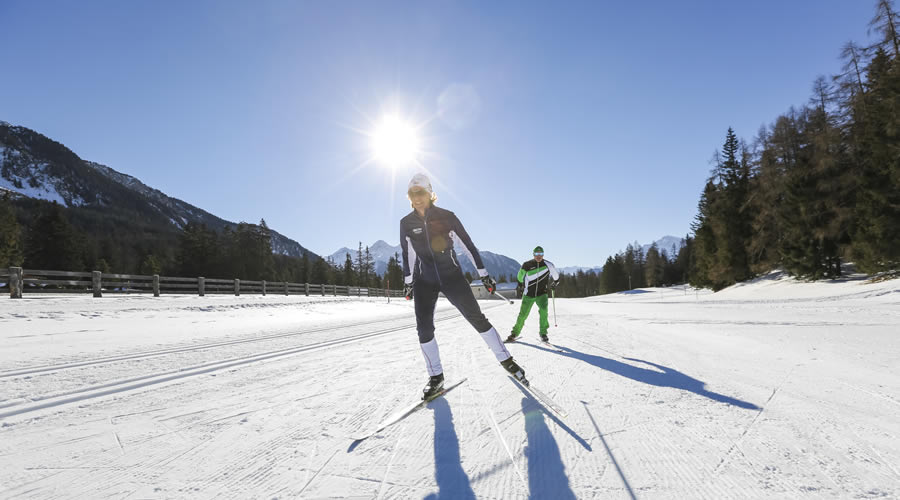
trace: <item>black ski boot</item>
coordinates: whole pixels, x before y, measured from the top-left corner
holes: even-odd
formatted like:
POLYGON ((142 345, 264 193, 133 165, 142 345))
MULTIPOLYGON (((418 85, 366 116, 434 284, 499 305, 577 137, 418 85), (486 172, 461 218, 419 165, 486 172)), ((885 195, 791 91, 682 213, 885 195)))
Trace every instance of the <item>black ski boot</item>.
POLYGON ((444 384, 444 377, 442 373, 441 374, 430 376, 428 381, 426 385, 423 390, 423 400, 428 400, 435 397, 443 390, 444 384))
POLYGON ((525 377, 524 370, 516 363, 512 357, 500 362, 504 369, 520 382, 526 385, 529 383, 525 377))
POLYGON ((518 338, 518 334, 514 333, 516 332, 511 332, 504 342, 505 343, 510 343, 515 342, 518 338))
POLYGON ((540 336, 541 341, 545 342, 549 342, 549 338, 547 334, 548 333, 541 333, 540 336))

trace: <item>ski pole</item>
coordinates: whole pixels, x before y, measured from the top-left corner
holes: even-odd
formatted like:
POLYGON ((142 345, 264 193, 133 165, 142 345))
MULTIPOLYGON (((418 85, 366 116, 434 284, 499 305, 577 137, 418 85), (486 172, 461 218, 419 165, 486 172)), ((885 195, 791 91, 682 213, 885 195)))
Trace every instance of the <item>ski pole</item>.
POLYGON ((555 290, 554 288, 551 292, 553 308, 554 320, 554 327, 558 327, 557 320, 555 305, 555 290))
POLYGON ((512 301, 499 293, 498 292, 495 287, 494 292, 490 292, 493 294, 501 298, 511 305, 513 304, 513 301, 512 301))

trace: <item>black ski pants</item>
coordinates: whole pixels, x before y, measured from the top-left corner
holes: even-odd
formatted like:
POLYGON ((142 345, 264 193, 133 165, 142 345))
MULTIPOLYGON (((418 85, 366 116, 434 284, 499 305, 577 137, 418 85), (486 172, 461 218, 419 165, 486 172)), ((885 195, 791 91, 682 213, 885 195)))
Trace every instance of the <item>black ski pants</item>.
POLYGON ((433 283, 425 281, 421 278, 414 281, 413 286, 416 318, 418 335, 420 343, 430 342, 434 337, 434 311, 439 292, 443 292, 448 301, 458 309, 466 320, 480 333, 490 330, 492 326, 483 313, 472 292, 470 285, 460 272, 440 276, 440 283, 433 283))

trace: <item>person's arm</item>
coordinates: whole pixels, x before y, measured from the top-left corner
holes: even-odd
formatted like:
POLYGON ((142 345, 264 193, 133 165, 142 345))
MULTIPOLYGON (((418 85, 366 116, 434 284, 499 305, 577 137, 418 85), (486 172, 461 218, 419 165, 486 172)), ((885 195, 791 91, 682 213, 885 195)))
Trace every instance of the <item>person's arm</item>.
POLYGON ((458 238, 462 245, 462 250, 466 253, 476 269, 480 277, 484 277, 489 274, 485 267, 478 251, 465 229, 455 214, 452 214, 452 219, 451 238, 458 238))
POLYGON ((401 221, 400 230, 400 239, 402 250, 402 265, 404 280, 404 284, 411 284, 413 280, 413 272, 417 256, 414 248, 408 235, 407 235, 402 223, 401 221))
POLYGON ((526 270, 525 272, 524 267, 520 267, 520 268, 517 275, 517 280, 519 283, 523 283, 526 275, 526 270))
POLYGON ((558 281, 560 279, 560 275, 558 271, 553 264, 549 261, 545 260, 545 262, 547 266, 551 276, 554 281, 558 281))

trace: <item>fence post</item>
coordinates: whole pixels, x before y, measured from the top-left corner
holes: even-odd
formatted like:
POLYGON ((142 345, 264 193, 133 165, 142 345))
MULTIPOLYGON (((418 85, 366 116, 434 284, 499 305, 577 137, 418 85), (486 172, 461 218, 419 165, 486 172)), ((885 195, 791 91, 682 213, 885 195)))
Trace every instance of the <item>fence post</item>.
POLYGON ((289 294, 289 282, 285 281, 284 284, 284 292, 285 296, 288 296, 289 294))
POLYGON ((262 280, 262 295, 265 296, 266 296, 266 280, 262 280))
POLYGON ((153 289, 154 297, 159 297, 160 295, 160 278, 158 274, 154 275, 153 276, 153 289))
POLYGON ((309 296, 309 283, 304 283, 305 287, 305 295, 308 296, 309 296))
POLYGON ((23 271, 21 267, 10 267, 9 270, 10 298, 16 299, 17 298, 21 299, 23 290, 23 271))
POLYGON ((239 296, 240 294, 240 279, 235 278, 234 281, 234 292, 235 296, 239 296))
POLYGON ((198 277, 198 293, 201 297, 205 296, 205 277, 198 277))
POLYGON ((97 298, 102 297, 101 288, 101 271, 92 271, 92 279, 93 297, 97 298))
POLYGON ((332 285, 332 288, 333 296, 337 297, 337 285, 335 284, 336 285, 332 285))

